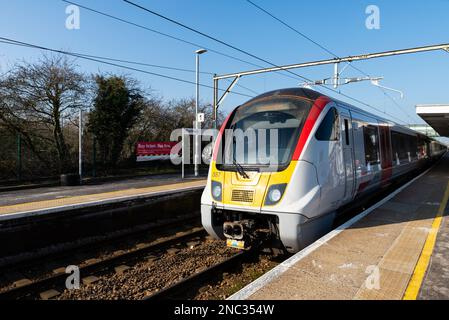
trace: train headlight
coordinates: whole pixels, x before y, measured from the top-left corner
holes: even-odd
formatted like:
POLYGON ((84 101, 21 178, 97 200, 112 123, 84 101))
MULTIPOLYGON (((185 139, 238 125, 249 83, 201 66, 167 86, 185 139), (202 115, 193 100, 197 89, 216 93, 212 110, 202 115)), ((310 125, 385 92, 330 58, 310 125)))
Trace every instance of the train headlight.
POLYGON ((222 184, 218 182, 214 181, 212 181, 212 196, 214 200, 218 201, 222 201, 222 184))
POLYGON ((273 189, 269 194, 269 200, 274 203, 275 203, 279 202, 282 196, 282 194, 280 190, 278 189, 273 189))
POLYGON ((265 205, 269 206, 270 205, 274 205, 278 203, 281 200, 287 186, 287 184, 280 184, 278 185, 273 185, 269 188, 266 199, 265 200, 265 205))

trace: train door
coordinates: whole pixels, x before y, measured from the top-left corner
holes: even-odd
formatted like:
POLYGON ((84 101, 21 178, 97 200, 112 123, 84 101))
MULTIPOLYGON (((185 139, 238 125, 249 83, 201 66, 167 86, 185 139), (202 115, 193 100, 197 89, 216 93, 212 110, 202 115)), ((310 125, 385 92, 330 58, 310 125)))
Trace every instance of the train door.
POLYGON ((387 186, 390 184, 393 172, 393 163, 392 146, 390 128, 387 124, 383 124, 379 123, 381 154, 381 170, 382 168, 381 183, 382 187, 387 186))
POLYGON ((343 154, 345 169, 345 178, 346 176, 345 190, 343 202, 346 202, 352 200, 354 195, 355 181, 354 151, 354 143, 352 125, 352 118, 349 110, 341 109, 340 111, 340 115, 342 130, 342 146, 343 154))

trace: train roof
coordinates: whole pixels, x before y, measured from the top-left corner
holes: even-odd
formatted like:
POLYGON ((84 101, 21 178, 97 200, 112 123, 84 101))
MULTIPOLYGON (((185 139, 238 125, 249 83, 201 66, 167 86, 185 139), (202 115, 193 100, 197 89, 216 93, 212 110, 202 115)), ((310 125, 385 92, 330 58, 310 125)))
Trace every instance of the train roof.
POLYGON ((255 100, 272 96, 296 96, 305 98, 309 99, 313 101, 321 97, 326 97, 330 100, 336 102, 341 105, 345 106, 351 109, 368 116, 374 117, 387 123, 396 124, 396 123, 373 114, 364 110, 342 101, 327 95, 311 89, 303 88, 286 88, 284 89, 280 89, 267 92, 260 95, 254 98, 246 103, 250 103, 255 100))
MULTIPOLYGON (((310 89, 302 88, 285 88, 287 89, 282 89, 270 91, 257 96, 246 103, 250 103, 255 100, 272 96, 285 96, 283 95, 294 96, 303 97, 314 101, 315 100, 324 95, 316 91, 310 89)), ((329 97, 329 99, 333 100, 333 99, 329 97)))

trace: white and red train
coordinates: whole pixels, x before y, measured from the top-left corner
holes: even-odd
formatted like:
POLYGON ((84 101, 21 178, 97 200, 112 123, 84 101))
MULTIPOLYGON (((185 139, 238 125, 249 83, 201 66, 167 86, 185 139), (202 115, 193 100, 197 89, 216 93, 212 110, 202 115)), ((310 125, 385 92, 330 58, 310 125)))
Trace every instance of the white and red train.
POLYGON ((400 177, 422 167, 439 158, 447 151, 447 147, 437 141, 410 129, 396 124, 355 107, 308 89, 293 88, 273 91, 259 96, 236 108, 229 116, 223 125, 216 141, 207 184, 201 202, 202 224, 209 233, 218 239, 226 239, 229 246, 240 248, 249 247, 256 239, 269 238, 273 246, 280 247, 290 252, 297 252, 329 230, 338 214, 340 209, 367 195, 378 192, 400 177), (257 133, 263 130, 275 130, 277 137, 275 166, 270 155, 273 151, 272 146, 267 148, 271 166, 251 156, 250 152, 257 153, 262 138, 257 133), (235 137, 228 135, 238 129, 244 132, 256 131, 256 141, 250 142, 244 139, 244 145, 239 152, 235 145, 235 137))

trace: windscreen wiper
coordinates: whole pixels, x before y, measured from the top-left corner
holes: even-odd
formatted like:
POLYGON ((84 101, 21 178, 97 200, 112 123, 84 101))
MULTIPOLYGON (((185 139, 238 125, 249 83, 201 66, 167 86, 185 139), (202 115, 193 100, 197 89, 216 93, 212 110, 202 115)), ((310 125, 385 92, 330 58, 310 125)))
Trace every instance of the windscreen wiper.
POLYGON ((244 166, 241 166, 234 158, 233 163, 237 170, 240 175, 245 179, 250 179, 249 175, 248 175, 243 167, 244 166))
MULTIPOLYGON (((232 157, 233 159, 233 164, 235 167, 238 173, 245 179, 250 179, 249 175, 248 175, 243 167, 237 162, 235 158, 235 154, 234 153, 232 157)), ((232 142, 233 144, 233 149, 236 142, 234 137, 232 142)), ((235 126, 235 123, 233 126, 232 124, 230 128, 233 130, 235 126)))

